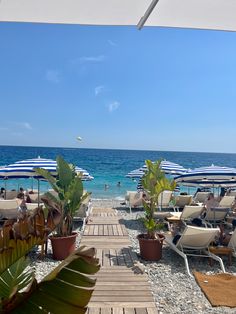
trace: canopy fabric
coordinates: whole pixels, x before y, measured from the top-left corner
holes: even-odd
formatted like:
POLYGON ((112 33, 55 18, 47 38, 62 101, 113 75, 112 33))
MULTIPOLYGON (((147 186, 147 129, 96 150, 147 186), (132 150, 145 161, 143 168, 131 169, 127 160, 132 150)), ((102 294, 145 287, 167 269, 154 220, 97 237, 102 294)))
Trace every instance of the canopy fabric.
MULTIPOLYGON (((57 174, 57 162, 53 160, 49 159, 46 159, 38 157, 39 158, 25 160, 16 162, 13 164, 11 164, 0 169, 0 178, 27 178, 32 177, 36 179, 42 179, 42 177, 36 174, 35 170, 33 169, 38 168, 42 168, 47 170, 54 176, 58 175, 57 174)), ((89 180, 93 179, 93 177, 89 175, 89 173, 83 169, 78 167, 75 168, 77 173, 82 173, 82 180, 89 180)))
POLYGON ((215 186, 216 187, 231 187, 236 186, 236 168, 223 167, 211 165, 212 166, 206 167, 201 167, 190 170, 186 173, 176 177, 175 180, 177 184, 188 186, 197 186, 197 185, 205 187, 215 186))
POLYGON ((40 1, 32 0, 2 0, 0 3, 0 21, 21 22, 55 23, 64 24, 99 25, 137 25, 150 6, 154 7, 150 15, 145 23, 145 26, 177 27, 186 28, 206 29, 236 31, 236 21, 235 17, 236 7, 236 0, 143 0, 54 0, 44 0, 40 1))
MULTIPOLYGON (((177 175, 178 174, 182 174, 188 171, 186 169, 180 165, 175 163, 164 160, 162 160, 160 165, 160 169, 167 174, 177 175)), ((144 164, 141 168, 133 170, 126 175, 126 177, 133 178, 141 178, 144 174, 147 168, 146 164, 145 166, 144 164)))

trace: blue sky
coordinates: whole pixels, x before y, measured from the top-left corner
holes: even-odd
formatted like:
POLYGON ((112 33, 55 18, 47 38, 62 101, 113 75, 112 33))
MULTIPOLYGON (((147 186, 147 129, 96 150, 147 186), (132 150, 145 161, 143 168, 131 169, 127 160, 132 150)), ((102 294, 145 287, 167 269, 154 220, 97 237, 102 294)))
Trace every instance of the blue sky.
POLYGON ((134 27, 98 27, 71 25, 61 25, 0 23, 1 48, 0 53, 0 104, 1 109, 0 144, 9 145, 108 148, 190 151, 236 152, 235 140, 236 130, 235 124, 236 108, 236 33, 211 31, 161 28, 143 28, 140 32, 134 27), (76 136, 82 136, 82 141, 77 141, 76 136))

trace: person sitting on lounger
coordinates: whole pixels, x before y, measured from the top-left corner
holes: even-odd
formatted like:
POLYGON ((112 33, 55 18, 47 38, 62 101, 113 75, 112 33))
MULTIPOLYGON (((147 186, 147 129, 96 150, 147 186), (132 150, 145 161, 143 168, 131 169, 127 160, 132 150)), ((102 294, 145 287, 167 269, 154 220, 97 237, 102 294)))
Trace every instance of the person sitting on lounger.
POLYGON ((219 205, 219 203, 215 198, 213 193, 210 193, 204 205, 205 205, 206 209, 208 210, 212 208, 220 206, 219 205))

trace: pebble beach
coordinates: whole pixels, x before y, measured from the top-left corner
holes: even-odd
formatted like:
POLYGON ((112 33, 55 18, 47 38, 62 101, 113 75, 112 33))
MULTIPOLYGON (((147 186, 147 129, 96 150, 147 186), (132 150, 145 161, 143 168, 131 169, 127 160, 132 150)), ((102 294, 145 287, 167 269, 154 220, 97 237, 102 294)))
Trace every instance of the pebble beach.
MULTIPOLYGON (((143 216, 143 211, 135 211, 130 214, 128 209, 120 204, 120 200, 104 200, 93 199, 91 205, 95 208, 115 208, 121 217, 123 223, 127 229, 132 244, 133 250, 138 254, 139 265, 145 272, 148 276, 151 287, 159 314, 180 313, 236 313, 236 308, 220 307, 212 307, 196 282, 194 278, 190 278, 186 273, 183 259, 167 246, 164 243, 163 250, 163 255, 161 260, 157 262, 149 262, 142 260, 139 256, 139 246, 136 238, 138 234, 144 231, 141 222, 137 217, 143 216)), ((59 262, 52 259, 50 244, 49 243, 48 254, 43 259, 39 259, 38 252, 30 253, 31 262, 30 267, 34 269, 36 274, 36 279, 39 281, 61 262, 59 262)), ((219 264, 215 262, 212 267, 208 263, 207 259, 195 258, 189 258, 189 264, 191 272, 194 270, 209 274, 212 274, 220 272, 219 264)), ((228 266, 225 262, 226 272, 236 275, 236 259, 233 258, 232 266, 228 266)), ((79 245, 82 234, 80 228, 78 228, 77 247, 79 245)))

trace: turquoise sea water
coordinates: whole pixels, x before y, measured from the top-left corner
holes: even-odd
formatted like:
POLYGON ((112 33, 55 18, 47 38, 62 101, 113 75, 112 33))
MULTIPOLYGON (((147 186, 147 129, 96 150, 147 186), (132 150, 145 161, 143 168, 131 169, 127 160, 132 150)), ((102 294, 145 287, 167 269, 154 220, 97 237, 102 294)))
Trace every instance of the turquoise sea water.
MULTIPOLYGON (((69 162, 88 170, 90 174, 94 176, 94 180, 90 182, 85 182, 84 185, 87 190, 92 192, 92 197, 97 198, 107 198, 124 197, 127 190, 135 190, 137 183, 124 176, 131 170, 141 167, 144 163, 144 159, 156 160, 161 158, 173 162, 178 163, 187 168, 193 168, 201 166, 208 166, 212 164, 224 166, 236 167, 236 154, 210 153, 179 152, 161 151, 116 150, 104 149, 59 148, 35 147, 5 146, 0 146, 0 165, 6 165, 20 160, 39 157, 46 158, 55 159, 59 154, 69 162), (103 188, 106 183, 110 187, 106 190, 103 188), (117 182, 121 182, 121 186, 117 187, 117 182)), ((32 179, 20 179, 18 180, 8 180, 7 185, 8 189, 17 188, 22 185, 25 188, 32 186, 32 179)), ((40 189, 45 190, 48 186, 43 182, 40 189)), ((37 183, 34 181, 34 187, 37 188, 37 183)), ((0 186, 4 186, 4 182, 0 182, 0 186)))

